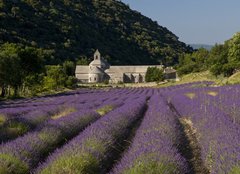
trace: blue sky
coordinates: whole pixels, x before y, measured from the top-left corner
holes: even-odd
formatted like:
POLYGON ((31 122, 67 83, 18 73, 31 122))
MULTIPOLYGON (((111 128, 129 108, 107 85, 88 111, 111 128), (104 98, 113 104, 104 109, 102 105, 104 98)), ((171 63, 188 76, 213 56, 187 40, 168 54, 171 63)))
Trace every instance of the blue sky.
POLYGON ((232 37, 232 35, 240 30, 240 0, 122 0, 123 3, 129 4, 130 8, 131 8, 140 12, 144 15, 151 18, 152 20, 156 21, 162 26, 167 27, 171 31, 178 36, 180 40, 188 44, 196 43, 201 44, 209 44, 222 43, 226 40, 232 37))

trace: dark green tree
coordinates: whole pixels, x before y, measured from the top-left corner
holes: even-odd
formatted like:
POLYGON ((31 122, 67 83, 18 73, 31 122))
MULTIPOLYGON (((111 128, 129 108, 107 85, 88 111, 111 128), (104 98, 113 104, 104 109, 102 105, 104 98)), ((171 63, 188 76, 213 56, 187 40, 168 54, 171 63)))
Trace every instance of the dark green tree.
POLYGON ((86 56, 80 56, 82 57, 78 57, 80 58, 78 59, 76 64, 79 65, 88 65, 89 63, 89 62, 86 56))
POLYGON ((40 49, 35 48, 31 47, 25 47, 22 45, 10 43, 6 43, 0 46, 0 73, 1 75, 0 80, 2 92, 2 96, 5 96, 6 91, 6 87, 10 87, 14 89, 14 95, 16 96, 18 93, 20 88, 23 89, 29 85, 31 85, 31 86, 36 83, 39 82, 38 75, 42 73, 44 69, 44 56, 43 51, 40 49))
POLYGON ((228 44, 226 41, 225 44, 217 44, 211 49, 208 60, 207 61, 209 69, 210 67, 210 71, 213 75, 217 76, 221 74, 224 74, 223 66, 228 63, 228 44))
POLYGON ((5 88, 6 86, 10 86, 13 87, 14 91, 14 95, 16 96, 18 91, 18 88, 21 86, 23 78, 23 73, 21 65, 21 60, 19 56, 20 49, 21 49, 19 45, 13 44, 5 43, 7 44, 3 44, 0 48, 0 76, 2 88, 2 96, 6 95, 5 94, 5 88))
POLYGON ((64 73, 68 76, 75 76, 75 72, 76 66, 74 63, 75 62, 70 61, 66 61, 63 63, 63 67, 64 73))
POLYGON ((163 70, 160 69, 156 67, 149 67, 147 70, 145 78, 146 83, 147 82, 159 82, 164 80, 163 70))

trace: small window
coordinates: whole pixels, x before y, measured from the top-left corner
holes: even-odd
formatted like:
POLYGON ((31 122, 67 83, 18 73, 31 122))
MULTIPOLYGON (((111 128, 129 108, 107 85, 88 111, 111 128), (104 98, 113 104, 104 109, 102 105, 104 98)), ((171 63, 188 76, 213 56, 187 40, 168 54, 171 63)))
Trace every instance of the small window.
POLYGON ((96 82, 96 77, 94 79, 96 82))
POLYGON ((96 61, 98 58, 98 56, 96 56, 96 61))
POLYGON ((90 83, 91 81, 91 76, 90 78, 90 83))

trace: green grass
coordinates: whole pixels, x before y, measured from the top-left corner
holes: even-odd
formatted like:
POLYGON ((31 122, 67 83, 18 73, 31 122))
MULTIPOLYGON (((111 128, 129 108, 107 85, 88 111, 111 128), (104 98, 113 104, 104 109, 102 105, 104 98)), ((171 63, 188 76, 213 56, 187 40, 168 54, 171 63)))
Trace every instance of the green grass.
MULTIPOLYGON (((180 76, 180 81, 169 81, 169 82, 165 84, 161 84, 157 86, 159 87, 165 87, 177 85, 188 83, 203 81, 211 81, 215 82, 215 85, 225 85, 229 83, 227 77, 219 76, 215 76, 208 71, 205 71, 201 72, 193 73, 185 75, 184 74, 181 78, 180 76)), ((240 80, 239 81, 240 83, 240 80)))
POLYGON ((0 114, 0 126, 2 126, 6 121, 6 120, 5 116, 0 114))
POLYGON ((84 150, 87 149, 92 149, 89 151, 95 151, 100 152, 104 154, 106 149, 105 148, 103 142, 100 142, 94 138, 90 138, 83 144, 82 148, 75 152, 70 152, 66 151, 65 154, 62 154, 47 167, 39 173, 42 174, 50 174, 55 173, 60 174, 64 174, 68 173, 73 174, 92 174, 99 173, 100 167, 100 161, 91 153, 84 150))
POLYGON ((10 122, 9 124, 1 128, 1 132, 0 135, 8 139, 12 139, 24 134, 29 130, 29 127, 26 125, 22 123, 18 122, 10 122))
POLYGON ((231 174, 240 174, 240 166, 234 166, 230 172, 228 173, 231 174))
POLYGON ((240 84, 240 72, 238 72, 234 74, 228 78, 227 83, 230 84, 240 84))
POLYGON ((25 174, 29 172, 29 170, 28 165, 23 162, 20 160, 8 154, 0 154, 0 165, 1 163, 0 170, 0 174, 25 174), (14 170, 17 168, 19 170, 14 170))
POLYGON ((150 160, 147 162, 137 161, 132 167, 124 171, 123 174, 176 174, 178 173, 178 169, 176 165, 174 163, 170 163, 170 162, 166 164, 160 162, 154 161, 150 161, 150 160))
POLYGON ((217 77, 211 74, 211 72, 207 71, 203 71, 205 72, 193 73, 189 74, 182 77, 180 82, 175 82, 178 83, 188 83, 198 81, 211 81, 215 82, 215 84, 220 86, 230 84, 240 84, 240 72, 238 72, 229 77, 219 76, 217 76, 217 77))
POLYGON ((95 174, 99 172, 98 165, 99 167, 99 163, 97 159, 92 155, 88 153, 84 153, 80 154, 76 153, 75 155, 67 155, 67 154, 60 157, 55 161, 48 167, 39 173, 42 174, 86 174, 95 174))

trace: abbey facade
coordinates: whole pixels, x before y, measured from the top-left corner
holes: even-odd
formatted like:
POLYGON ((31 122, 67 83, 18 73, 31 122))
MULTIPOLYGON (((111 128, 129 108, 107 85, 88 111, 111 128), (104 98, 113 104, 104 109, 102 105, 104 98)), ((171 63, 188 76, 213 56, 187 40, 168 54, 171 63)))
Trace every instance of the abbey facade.
MULTIPOLYGON (((90 66, 83 66, 79 65, 76 67, 76 71, 75 73, 78 80, 83 83, 103 83, 101 82, 118 83, 122 82, 125 83, 141 83, 145 82, 145 77, 148 67, 156 67, 162 69, 163 69, 163 65, 158 65, 148 66, 150 65, 142 66, 110 66, 107 61, 104 60, 101 56, 100 52, 97 50, 94 54, 94 60, 88 65, 90 66)), ((164 69, 165 76, 167 76, 167 78, 176 78, 176 71, 171 68, 167 68, 169 69, 164 69)))

